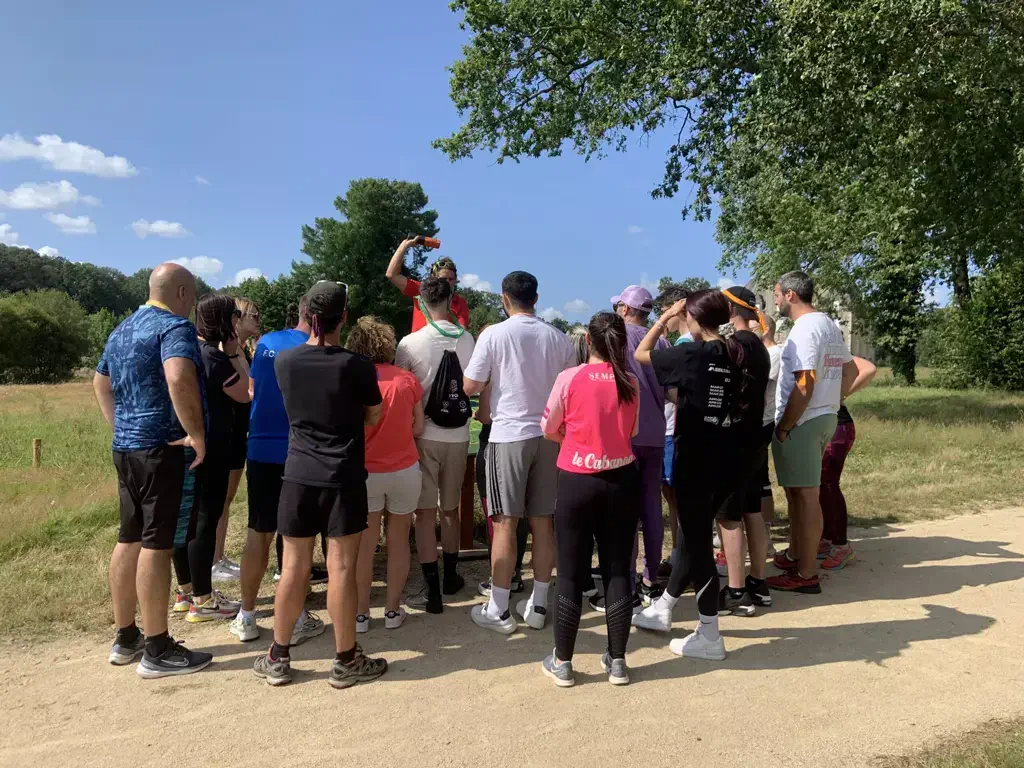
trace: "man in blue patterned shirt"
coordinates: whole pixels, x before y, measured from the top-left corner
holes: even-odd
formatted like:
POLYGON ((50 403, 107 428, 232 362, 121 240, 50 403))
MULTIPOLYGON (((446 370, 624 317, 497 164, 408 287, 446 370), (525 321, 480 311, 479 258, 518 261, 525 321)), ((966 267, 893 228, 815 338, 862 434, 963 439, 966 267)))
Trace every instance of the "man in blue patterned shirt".
POLYGON ((206 456, 201 365, 195 326, 187 319, 196 304, 196 278, 181 266, 169 263, 158 266, 150 276, 148 301, 112 332, 92 380, 101 411, 113 430, 113 459, 118 477, 120 505, 120 535, 111 560, 109 575, 117 633, 109 658, 111 664, 126 665, 142 654, 137 673, 145 679, 196 672, 209 664, 213 656, 188 650, 168 636, 167 620, 171 556, 186 468, 185 449, 190 446, 195 452, 194 468, 206 456), (145 638, 134 623, 136 601, 140 602, 145 638))

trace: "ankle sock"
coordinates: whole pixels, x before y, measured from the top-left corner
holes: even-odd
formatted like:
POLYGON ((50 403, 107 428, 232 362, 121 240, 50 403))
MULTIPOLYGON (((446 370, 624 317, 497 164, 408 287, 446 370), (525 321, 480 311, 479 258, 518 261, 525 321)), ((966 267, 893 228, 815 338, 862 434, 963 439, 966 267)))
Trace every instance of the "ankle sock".
POLYGON ((168 650, 171 643, 171 639, 168 632, 164 632, 153 636, 147 636, 145 640, 146 646, 146 652, 149 656, 156 657, 160 656, 168 650))
POLYGON ((435 561, 428 563, 423 563, 421 566, 428 591, 428 597, 435 597, 440 598, 441 590, 438 563, 435 561))
POLYGON ((131 643, 135 643, 141 634, 134 620, 130 625, 118 629, 116 635, 116 639, 118 642, 131 643))
POLYGON ((717 615, 713 616, 706 616, 699 613, 699 620, 700 622, 699 629, 702 635, 708 640, 715 641, 720 638, 720 634, 718 624, 719 620, 717 615))
POLYGON ((742 597, 746 594, 746 590, 744 587, 736 588, 729 586, 728 588, 730 596, 734 599, 738 599, 742 597))
POLYGON ((486 611, 494 619, 499 619, 508 609, 509 598, 510 590, 506 588, 500 588, 492 584, 491 595, 486 611))
POLYGON ((547 605, 547 596, 550 582, 542 582, 535 580, 533 585, 533 589, 531 597, 532 604, 546 609, 547 605))
POLYGON ((335 660, 343 664, 350 664, 355 660, 356 648, 355 644, 352 648, 346 651, 336 653, 335 660))
POLYGON ((666 590, 659 599, 664 605, 666 607, 671 610, 676 606, 679 601, 680 597, 674 597, 670 595, 666 590))
POLYGON ((254 615, 255 609, 248 611, 240 607, 238 615, 243 619, 254 619, 254 615))
POLYGON ((765 579, 759 579, 748 575, 746 578, 746 587, 760 587, 765 583, 765 579))
POLYGON ((290 646, 280 644, 274 641, 269 652, 269 657, 273 660, 278 661, 290 658, 290 646))

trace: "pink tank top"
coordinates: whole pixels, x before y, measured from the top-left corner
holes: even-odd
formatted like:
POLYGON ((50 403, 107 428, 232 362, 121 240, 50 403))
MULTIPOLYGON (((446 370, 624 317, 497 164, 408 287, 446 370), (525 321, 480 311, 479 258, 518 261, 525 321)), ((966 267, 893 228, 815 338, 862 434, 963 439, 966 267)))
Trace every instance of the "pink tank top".
MULTIPOLYGON (((579 366, 565 370, 557 378, 547 403, 541 425, 545 435, 563 434, 557 466, 564 471, 582 474, 593 474, 628 465, 635 460, 630 438, 638 432, 639 395, 631 402, 620 404, 611 365, 606 362, 579 366)), ((635 376, 629 374, 635 388, 639 386, 635 376)))

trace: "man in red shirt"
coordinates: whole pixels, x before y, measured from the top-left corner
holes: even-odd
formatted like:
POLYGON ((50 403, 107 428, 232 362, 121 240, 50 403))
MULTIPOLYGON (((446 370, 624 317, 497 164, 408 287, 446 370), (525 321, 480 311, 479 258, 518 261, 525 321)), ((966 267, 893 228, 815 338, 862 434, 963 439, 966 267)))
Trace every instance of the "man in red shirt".
MULTIPOLYGON (((426 326, 427 322, 419 305, 420 282, 402 275, 402 267, 406 251, 417 243, 417 238, 408 238, 401 243, 396 250, 387 269, 386 276, 404 295, 414 299, 411 331, 415 332, 426 326)), ((457 269, 453 260, 447 257, 441 257, 431 266, 431 275, 447 280, 452 285, 452 297, 450 305, 450 312, 459 325, 468 329, 470 321, 468 305, 465 298, 455 293, 457 282, 457 269)))

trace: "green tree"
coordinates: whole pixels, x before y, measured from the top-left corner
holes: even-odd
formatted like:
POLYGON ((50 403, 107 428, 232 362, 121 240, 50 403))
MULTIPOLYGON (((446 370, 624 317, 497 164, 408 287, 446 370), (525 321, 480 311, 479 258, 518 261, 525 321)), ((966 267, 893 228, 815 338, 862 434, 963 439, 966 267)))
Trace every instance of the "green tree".
POLYGON ((573 326, 573 324, 563 318, 557 317, 550 321, 551 325, 564 333, 568 333, 573 326))
POLYGON ((53 290, 18 293, 0 298, 0 384, 54 383, 69 380, 90 350, 89 324, 87 315, 81 305, 65 293, 53 290))
POLYGON ((240 285, 231 287, 225 290, 233 295, 250 299, 260 308, 262 330, 268 332, 293 327, 297 321, 299 299, 312 285, 309 276, 283 275, 272 281, 268 281, 266 277, 245 280, 240 285))
MULTIPOLYGON (((365 314, 375 314, 394 326, 399 336, 407 335, 411 324, 411 300, 399 293, 385 276, 388 262, 399 243, 410 233, 435 236, 439 231, 436 225, 437 212, 427 207, 429 201, 420 184, 376 178, 352 180, 345 197, 335 199, 335 206, 344 219, 317 218, 312 226, 302 227, 303 251, 312 261, 293 263, 293 278, 308 286, 319 279, 329 279, 346 283, 350 287, 349 325, 365 314)), ((406 263, 405 274, 415 279, 426 260, 424 249, 412 249, 411 263, 406 263)))
POLYGON ((466 299, 470 314, 470 331, 475 338, 479 338, 480 332, 486 327, 501 322, 505 319, 503 306, 500 294, 459 287, 458 292, 466 299))
POLYGON ((658 285, 658 293, 662 294, 671 289, 678 288, 691 292, 702 290, 707 290, 712 287, 709 281, 702 277, 688 277, 678 282, 667 276, 660 278, 658 285))

